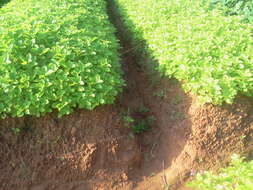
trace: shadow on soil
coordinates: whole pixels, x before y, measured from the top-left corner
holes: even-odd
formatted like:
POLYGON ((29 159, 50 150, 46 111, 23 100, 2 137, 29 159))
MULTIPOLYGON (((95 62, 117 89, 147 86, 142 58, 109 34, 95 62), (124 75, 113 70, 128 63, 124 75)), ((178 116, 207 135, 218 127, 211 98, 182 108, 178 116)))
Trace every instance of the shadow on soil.
MULTIPOLYGON (((142 158, 140 164, 140 168, 136 168, 130 175, 135 184, 140 183, 145 179, 159 175, 159 179, 157 180, 157 184, 151 187, 148 183, 141 186, 139 189, 160 189, 165 188, 174 183, 167 181, 167 177, 165 171, 171 166, 173 161, 179 156, 183 149, 191 132, 191 121, 188 113, 192 100, 192 98, 183 91, 179 82, 174 79, 169 80, 161 76, 156 70, 157 61, 152 59, 142 51, 146 46, 144 40, 140 40, 140 44, 136 45, 132 44, 131 36, 131 32, 126 30, 113 0, 108 0, 108 10, 111 21, 117 29, 117 35, 120 40, 121 46, 123 47, 121 51, 123 69, 125 73, 125 79, 127 83, 127 87, 119 101, 123 109, 129 108, 131 111, 131 115, 136 121, 143 119, 154 118, 154 121, 150 129, 138 136, 142 158), (145 114, 141 114, 143 107, 146 108, 145 114)), ((138 190, 138 185, 133 187, 138 190)))
MULTIPOLYGON (((127 88, 123 94, 120 102, 124 108, 129 107, 134 117, 138 120, 139 107, 143 105, 150 111, 144 116, 148 117, 152 116, 156 119, 150 130, 138 136, 142 158, 140 164, 140 168, 135 170, 130 176, 135 185, 133 189, 140 190, 149 189, 153 190, 168 189, 179 189, 182 184, 191 179, 198 173, 208 169, 215 170, 228 164, 231 154, 236 153, 248 155, 252 154, 253 130, 253 103, 252 98, 242 96, 238 96, 233 105, 214 106, 210 104, 200 105, 196 97, 183 91, 179 82, 174 79, 169 80, 161 76, 156 70, 158 62, 150 58, 151 57, 146 50, 148 48, 142 35, 138 34, 139 44, 133 44, 131 31, 128 31, 124 25, 124 21, 118 13, 117 6, 114 0, 108 0, 108 11, 112 22, 115 26, 117 30, 117 35, 120 40, 122 47, 122 63, 125 73, 127 84, 127 88)), ((133 29, 135 24, 130 24, 133 29)), ((123 14, 128 15, 126 14, 123 9, 123 14)))

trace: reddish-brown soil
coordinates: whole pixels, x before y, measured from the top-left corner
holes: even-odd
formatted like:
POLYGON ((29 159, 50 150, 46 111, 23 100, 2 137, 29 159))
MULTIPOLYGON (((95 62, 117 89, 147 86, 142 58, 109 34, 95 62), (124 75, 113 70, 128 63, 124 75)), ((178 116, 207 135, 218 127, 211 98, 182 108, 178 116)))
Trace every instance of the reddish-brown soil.
MULTIPOLYGON (((122 41, 123 46, 122 55, 123 53, 122 66, 125 72, 126 87, 114 105, 103 106, 91 111, 78 110, 74 113, 59 119, 55 113, 39 118, 30 117, 15 119, 0 120, 0 190, 170 190, 186 190, 185 183, 193 178, 196 173, 207 169, 216 170, 229 162, 231 154, 237 153, 253 157, 253 100, 245 97, 238 97, 233 105, 216 106, 212 105, 199 105, 197 98, 189 94, 184 93, 179 82, 162 78, 154 74, 148 74, 147 70, 138 64, 138 60, 132 52, 132 47, 122 41), (147 131, 137 135, 132 132, 131 127, 142 121, 148 121, 151 117, 153 121, 147 131), (124 116, 132 117, 135 121, 133 125, 125 123, 124 116)), ((142 61, 151 62, 144 59, 142 61)))
POLYGON ((1 157, 0 164, 0 190, 18 190, 25 189, 38 190, 57 189, 61 190, 68 189, 99 189, 99 187, 110 189, 115 185, 120 186, 127 182, 127 174, 140 161, 140 154, 135 137, 130 137, 128 131, 122 125, 121 119, 116 109, 111 106, 103 106, 91 112, 85 111, 77 111, 71 115, 58 120, 54 114, 39 118, 8 119, 1 121, 0 152, 1 157), (21 128, 22 132, 16 135, 12 132, 12 128, 21 128))

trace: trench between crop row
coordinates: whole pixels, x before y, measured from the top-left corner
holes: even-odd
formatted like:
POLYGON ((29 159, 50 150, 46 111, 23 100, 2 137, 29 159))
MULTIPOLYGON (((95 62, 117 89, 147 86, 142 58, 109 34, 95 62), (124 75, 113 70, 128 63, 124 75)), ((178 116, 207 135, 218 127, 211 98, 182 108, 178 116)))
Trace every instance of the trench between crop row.
MULTIPOLYGON (((123 112, 128 112, 125 114, 129 114, 129 116, 134 118, 135 123, 134 121, 133 125, 137 125, 142 122, 147 120, 152 116, 150 108, 148 101, 149 101, 147 97, 151 95, 148 88, 150 85, 151 80, 147 74, 145 68, 139 63, 140 59, 140 55, 135 52, 136 47, 133 47, 130 42, 126 36, 127 34, 124 26, 122 21, 115 8, 113 1, 108 1, 108 11, 110 19, 117 31, 116 34, 120 42, 120 46, 122 47, 120 51, 122 68, 124 72, 124 78, 126 82, 126 87, 123 93, 120 97, 118 102, 123 109, 123 112)), ((146 130, 140 131, 140 133, 145 131, 146 130)))
POLYGON ((124 77, 127 85, 119 101, 120 108, 124 111, 130 111, 130 116, 134 118, 135 125, 144 121, 149 121, 151 117, 154 121, 148 127, 147 131, 137 134, 141 153, 140 168, 137 168, 130 174, 136 183, 136 189, 141 189, 150 188, 148 183, 143 179, 147 177, 154 176, 154 182, 152 182, 153 189, 160 189, 169 187, 177 189, 181 182, 178 178, 178 174, 176 171, 174 176, 167 176, 164 171, 171 167, 173 161, 181 152, 186 142, 191 129, 190 127, 191 123, 187 112, 189 108, 191 100, 183 91, 179 82, 173 79, 162 78, 158 72, 153 69, 157 62, 149 57, 141 54, 137 49, 145 47, 145 40, 141 41, 138 47, 132 45, 130 31, 127 30, 121 17, 118 12, 114 0, 108 0, 108 13, 111 21, 117 30, 116 35, 120 41, 121 48, 120 52, 122 60, 121 62, 124 73, 124 77))
POLYGON ((127 86, 119 101, 119 103, 124 110, 130 110, 131 115, 137 123, 150 118, 155 118, 155 121, 146 132, 138 135, 138 139, 141 151, 141 159, 140 168, 138 168, 131 174, 136 184, 135 190, 168 188, 172 189, 189 190, 184 184, 187 180, 191 179, 198 171, 209 169, 216 169, 222 167, 228 163, 230 155, 234 152, 249 152, 249 148, 251 143, 251 134, 250 129, 253 119, 250 115, 252 112, 252 102, 249 98, 239 97, 233 105, 216 106, 210 105, 206 105, 200 106, 196 97, 184 92, 181 83, 174 79, 163 78, 154 68, 158 63, 147 55, 142 55, 138 49, 145 48, 145 40, 140 40, 140 46, 133 46, 131 42, 131 32, 125 27, 114 0, 107 0, 110 19, 117 30, 117 34, 122 48, 120 52, 122 57, 122 65, 125 75, 127 86), (241 135, 247 136, 246 140, 242 142, 238 141, 241 135), (144 113, 139 112, 141 107, 145 107, 148 111, 144 113), (242 119, 236 110, 240 110, 245 114, 242 119), (239 124, 240 129, 235 130, 239 124), (226 144, 223 139, 230 143, 226 144), (223 121, 225 117, 228 121, 223 121))

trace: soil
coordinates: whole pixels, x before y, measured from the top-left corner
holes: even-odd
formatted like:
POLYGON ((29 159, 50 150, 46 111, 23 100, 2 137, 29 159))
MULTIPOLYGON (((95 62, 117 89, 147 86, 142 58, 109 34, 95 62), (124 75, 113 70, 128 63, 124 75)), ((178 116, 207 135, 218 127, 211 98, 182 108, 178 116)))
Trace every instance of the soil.
MULTIPOLYGON (((147 190, 188 190, 185 184, 199 172, 206 170, 216 170, 228 164, 231 154, 238 153, 253 159, 253 100, 247 97, 239 96, 233 105, 214 106, 210 104, 200 105, 198 99, 189 93, 185 93, 181 88, 182 84, 174 79, 169 79, 161 77, 156 73, 151 74, 140 62, 151 62, 148 58, 140 60, 129 43, 125 42, 123 36, 119 35, 122 46, 122 66, 125 72, 125 78, 127 85, 115 104, 99 107, 92 111, 77 110, 72 114, 59 119, 56 113, 49 114, 41 118, 31 117, 5 119, 0 121, 0 190, 147 190), (138 134, 133 133, 132 128, 144 121, 146 130, 138 134), (125 116, 133 118, 134 122, 126 123, 125 116)), ((114 23, 120 34, 123 27, 119 19, 114 23)), ((110 14, 115 17, 114 13, 110 14)))
POLYGON ((51 114, 41 118, 32 118, 10 119, 1 121, 1 138, 0 153, 1 157, 0 164, 0 190, 7 190, 28 189, 32 190, 61 189, 98 189, 101 187, 110 189, 115 185, 120 186, 126 182, 128 171, 139 163, 140 155, 139 148, 135 137, 130 137, 127 129, 122 126, 121 118, 116 109, 112 106, 103 106, 91 112, 89 111, 78 110, 73 114, 60 119, 57 118, 56 114, 51 114), (15 128, 21 128, 20 134, 16 134, 11 131, 15 128))

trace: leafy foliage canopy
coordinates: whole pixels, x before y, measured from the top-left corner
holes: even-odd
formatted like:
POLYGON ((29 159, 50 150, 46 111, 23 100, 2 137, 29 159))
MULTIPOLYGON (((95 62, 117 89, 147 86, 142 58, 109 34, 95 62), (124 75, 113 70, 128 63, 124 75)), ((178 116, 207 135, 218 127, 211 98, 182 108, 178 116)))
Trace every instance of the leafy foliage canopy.
POLYGON ((106 5, 104 0, 13 0, 0 9, 0 98, 1 102, 0 107, 0 116, 4 117, 7 116, 20 117, 24 115, 34 115, 38 116, 50 112, 55 109, 59 111, 59 115, 69 114, 75 107, 88 109, 92 109, 99 105, 112 103, 124 83, 122 79, 117 50, 119 46, 118 42, 114 34, 115 30, 109 21, 106 12, 106 5))
POLYGON ((253 96, 253 48, 252 25, 249 23, 241 23, 241 16, 224 16, 223 12, 219 9, 214 9, 210 10, 209 4, 201 0, 189 1, 191 0, 176 0, 172 1, 164 0, 115 0, 118 11, 123 18, 124 23, 129 31, 132 35, 132 42, 137 48, 139 43, 145 41, 145 47, 144 52, 148 52, 158 63, 158 68, 160 72, 169 77, 173 77, 183 82, 185 91, 190 91, 199 96, 202 102, 218 104, 227 103, 232 103, 238 93, 253 96))

